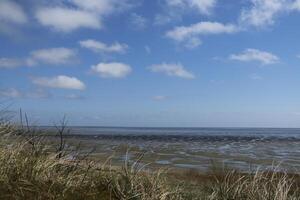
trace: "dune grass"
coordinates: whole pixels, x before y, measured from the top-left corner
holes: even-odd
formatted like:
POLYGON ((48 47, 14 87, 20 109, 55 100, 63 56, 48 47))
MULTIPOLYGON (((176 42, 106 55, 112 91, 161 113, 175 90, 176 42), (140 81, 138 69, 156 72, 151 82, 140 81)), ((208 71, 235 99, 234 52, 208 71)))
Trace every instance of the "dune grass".
POLYGON ((106 200, 193 200, 201 199, 206 200, 293 200, 300 199, 300 178, 298 173, 291 174, 286 172, 273 170, 244 173, 233 170, 225 170, 215 169, 210 172, 203 173, 193 170, 182 173, 174 173, 163 170, 150 170, 145 166, 141 165, 142 156, 134 162, 125 161, 122 167, 116 167, 110 166, 109 162, 101 163, 89 160, 86 156, 82 157, 78 156, 70 158, 70 152, 65 147, 63 139, 59 133, 58 144, 52 144, 46 141, 44 137, 29 129, 17 127, 3 122, 0 126, 1 141, 0 146, 0 199, 25 200, 46 200, 50 199, 67 200, 81 200, 85 199, 106 200), (58 145, 56 149, 53 145, 58 145))

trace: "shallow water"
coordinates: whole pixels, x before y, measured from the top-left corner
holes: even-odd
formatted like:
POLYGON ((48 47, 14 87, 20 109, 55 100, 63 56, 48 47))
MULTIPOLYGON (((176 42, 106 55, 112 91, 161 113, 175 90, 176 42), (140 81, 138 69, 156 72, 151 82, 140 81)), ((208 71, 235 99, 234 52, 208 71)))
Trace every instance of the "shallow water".
POLYGON ((125 148, 129 148, 131 153, 129 157, 134 159, 136 155, 141 152, 146 152, 143 163, 152 163, 159 166, 165 166, 177 168, 194 169, 199 169, 203 170, 207 169, 211 166, 212 160, 226 166, 246 170, 257 167, 266 168, 280 164, 280 167, 292 170, 296 170, 300 169, 300 129, 237 128, 145 128, 83 127, 71 127, 72 133, 72 138, 76 141, 84 141, 86 147, 95 146, 97 149, 94 154, 95 157, 102 155, 110 155, 115 152, 116 160, 123 161, 124 157, 125 148))

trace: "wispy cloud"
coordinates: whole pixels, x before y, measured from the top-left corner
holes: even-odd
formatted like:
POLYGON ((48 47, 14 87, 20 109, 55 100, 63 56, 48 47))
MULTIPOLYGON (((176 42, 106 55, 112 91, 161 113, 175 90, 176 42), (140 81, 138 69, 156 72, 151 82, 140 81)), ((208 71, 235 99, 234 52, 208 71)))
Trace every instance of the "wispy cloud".
POLYGON ((217 2, 216 0, 166 0, 166 2, 170 9, 174 9, 175 8, 189 10, 189 9, 193 9, 201 14, 203 14, 207 15, 211 13, 211 11, 215 6, 217 2))
POLYGON ((58 65, 59 64, 65 64, 73 62, 76 59, 77 53, 75 50, 61 47, 59 48, 53 48, 36 50, 31 52, 31 58, 30 58, 33 63, 31 64, 34 64, 34 62, 40 62, 45 63, 58 65))
POLYGON ((80 90, 84 90, 86 87, 84 83, 75 77, 71 77, 63 75, 58 75, 60 76, 50 77, 36 77, 32 78, 32 83, 33 83, 39 86, 53 88, 69 89, 80 90))
POLYGON ((52 94, 51 94, 47 91, 43 89, 39 88, 34 90, 24 93, 26 94, 23 95, 27 98, 43 99, 47 99, 52 97, 52 94))
POLYGON ((91 72, 98 75, 103 78, 122 78, 127 76, 132 72, 132 68, 128 65, 123 63, 113 62, 111 63, 100 63, 91 67, 91 72))
POLYGON ((89 49, 95 52, 104 53, 124 53, 127 51, 128 47, 128 45, 126 44, 122 44, 118 42, 116 42, 110 45, 103 43, 103 42, 90 39, 86 40, 84 40, 79 42, 79 43, 81 47, 89 49))
POLYGON ((131 27, 136 30, 141 30, 146 28, 147 26, 147 19, 141 15, 140 15, 136 13, 132 13, 130 16, 130 20, 129 18, 131 26, 131 27))
POLYGON ((84 97, 80 95, 76 94, 69 94, 64 96, 65 99, 74 100, 80 100, 84 99, 84 97))
POLYGON ((9 89, 4 89, 0 90, 0 97, 11 98, 19 98, 23 96, 23 94, 18 90, 14 88, 7 88, 9 89))
POLYGON ((288 13, 294 11, 300 11, 300 1, 298 0, 251 0, 250 2, 251 6, 242 10, 239 20, 240 21, 242 25, 259 27, 260 28, 266 28, 266 27, 274 24, 279 16, 285 13, 288 13))
POLYGON ((206 15, 211 15, 214 8, 217 4, 217 0, 165 0, 161 1, 163 8, 163 12, 156 15, 155 14, 154 24, 157 25, 161 25, 175 21, 180 20, 181 20, 183 15, 192 13, 195 14, 206 15))
POLYGON ((70 32, 80 28, 85 28, 100 29, 101 27, 101 22, 99 18, 94 14, 87 11, 75 10, 74 9, 55 7, 57 8, 42 8, 37 11, 36 16, 37 19, 41 25, 50 27, 51 28, 56 31, 66 32, 70 32))
POLYGON ((86 1, 78 0, 71 0, 66 2, 62 1, 47 7, 39 7, 36 12, 36 18, 41 25, 52 28, 53 30, 66 33, 71 32, 77 30, 81 28, 100 29, 102 28, 102 24, 103 18, 107 16, 128 9, 133 5, 127 0, 122 1, 116 0, 84 0, 86 1))
POLYGON ((23 24, 27 22, 28 20, 27 16, 22 7, 13 1, 9 0, 1 0, 0 3, 0 22, 3 21, 9 23, 19 24, 23 24))
POLYGON ((193 24, 189 26, 182 26, 176 27, 172 30, 168 31, 166 34, 167 37, 174 40, 178 42, 183 42, 189 46, 192 47, 196 47, 200 45, 201 43, 199 37, 205 35, 229 34, 230 34, 234 33, 240 30, 239 29, 238 27, 232 24, 224 24, 217 22, 198 22, 200 23, 193 24))
POLYGON ((14 58, 0 58, 0 68, 11 69, 13 69, 21 66, 25 63, 22 60, 14 58))
POLYGON ((73 49, 71 49, 60 47, 62 48, 57 48, 43 49, 32 51, 28 57, 24 58, 5 58, 7 57, 0 58, 0 68, 7 69, 12 69, 23 66, 34 66, 39 64, 40 63, 50 64, 57 65, 75 63, 73 62, 77 60, 77 51, 73 49))
POLYGON ((261 64, 266 65, 273 64, 279 62, 280 58, 275 55, 269 52, 259 50, 255 49, 246 49, 241 53, 237 54, 233 54, 229 56, 229 59, 234 60, 245 62, 249 62, 254 61, 260 62, 261 64))
POLYGON ((150 71, 157 73, 161 73, 165 74, 169 76, 173 76, 182 78, 187 79, 194 79, 195 77, 195 75, 191 72, 187 71, 183 65, 179 63, 161 63, 163 64, 158 64, 148 67, 150 71))
POLYGON ((0 97, 11 98, 15 99, 18 98, 22 98, 39 99, 47 99, 52 97, 52 96, 49 92, 45 90, 40 88, 28 91, 22 91, 18 89, 14 88, 6 88, 8 89, 4 89, 0 90, 0 97))

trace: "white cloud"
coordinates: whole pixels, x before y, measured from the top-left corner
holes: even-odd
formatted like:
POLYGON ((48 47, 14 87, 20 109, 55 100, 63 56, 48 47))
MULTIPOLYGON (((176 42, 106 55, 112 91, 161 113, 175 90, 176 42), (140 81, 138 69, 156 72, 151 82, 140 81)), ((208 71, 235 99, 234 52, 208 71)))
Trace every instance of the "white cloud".
POLYGON ((144 17, 135 13, 132 13, 130 17, 130 22, 133 29, 140 30, 146 28, 147 23, 147 19, 144 17))
POLYGON ((241 13, 240 17, 240 21, 242 25, 246 25, 247 26, 249 25, 261 28, 264 28, 268 26, 273 25, 278 17, 282 14, 289 13, 293 11, 300 11, 300 0, 251 0, 251 4, 250 8, 244 8, 241 13))
POLYGON ((34 66, 38 64, 40 62, 44 63, 57 65, 62 64, 66 64, 74 62, 76 59, 77 53, 75 50, 61 47, 62 48, 39 49, 41 50, 32 51, 28 57, 26 58, 0 58, 0 70, 1 68, 8 69, 13 69, 22 66, 34 66))
POLYGON ((130 0, 83 0, 74 0, 60 1, 48 3, 48 7, 39 7, 36 12, 36 17, 40 24, 51 28, 56 31, 65 32, 65 33, 74 31, 81 28, 99 29, 102 28, 102 22, 104 18, 110 15, 114 15, 120 12, 128 9, 135 6, 130 0))
POLYGON ((198 13, 208 15, 206 14, 210 14, 211 10, 215 7, 217 1, 215 0, 166 0, 167 5, 172 9, 173 8, 185 9, 185 10, 189 9, 193 9, 197 11, 198 13))
POLYGON ((131 73, 132 72, 132 68, 129 65, 121 63, 113 62, 111 63, 100 63, 91 67, 91 71, 96 74, 97 74, 101 77, 106 78, 121 78, 125 77, 131 73))
POLYGON ((119 44, 121 43, 116 42, 110 45, 106 44, 102 42, 90 39, 88 40, 80 41, 79 43, 81 47, 87 48, 95 52, 106 53, 125 53, 128 48, 128 45, 124 44, 119 44))
POLYGON ((293 10, 297 10, 300 11, 300 0, 297 0, 293 3, 292 4, 290 8, 293 10))
POLYGON ((31 58, 27 60, 28 64, 28 65, 33 64, 34 66, 35 62, 35 61, 40 62, 58 65, 59 64, 66 64, 74 61, 75 58, 76 60, 76 56, 77 54, 75 50, 61 47, 62 48, 58 48, 42 49, 31 52, 31 58))
POLYGON ((203 35, 220 34, 225 34, 223 33, 230 34, 239 31, 238 27, 234 25, 230 24, 224 24, 216 22, 198 22, 200 23, 193 24, 189 26, 182 26, 176 27, 172 30, 168 31, 166 34, 167 37, 172 39, 178 42, 185 42, 187 47, 193 47, 193 48, 200 45, 201 43, 200 39, 198 37, 203 35))
POLYGON ((23 95, 20 91, 14 88, 10 88, 8 89, 0 90, 0 97, 13 98, 21 98, 23 95))
POLYGON ((277 63, 279 60, 279 58, 275 55, 271 53, 255 49, 247 49, 242 52, 243 53, 237 54, 233 54, 228 57, 232 60, 236 60, 246 62, 257 61, 264 65, 277 63))
POLYGON ((20 6, 16 3, 10 0, 1 0, 0 3, 0 21, 1 21, 18 24, 23 24, 27 22, 28 20, 26 15, 21 6, 20 6))
POLYGON ((0 69, 3 68, 7 69, 11 69, 19 67, 24 63, 21 60, 13 58, 0 58, 0 69))
POLYGON ((192 38, 188 39, 184 45, 185 47, 189 49, 193 49, 201 45, 202 43, 202 42, 199 38, 195 37, 190 37, 192 38))
POLYGON ((10 88, 6 89, 0 90, 0 97, 11 98, 28 98, 41 99, 50 98, 51 96, 52 95, 48 92, 42 89, 37 89, 30 91, 21 91, 15 88, 10 88))
POLYGON ((83 90, 86 88, 85 84, 81 81, 75 77, 70 77, 62 75, 58 75, 60 76, 50 77, 36 77, 32 79, 32 82, 37 85, 40 86, 44 87, 57 88, 68 89, 83 90))
POLYGON ((72 9, 66 8, 54 7, 56 8, 42 8, 38 9, 36 13, 36 17, 40 24, 50 27, 57 31, 66 32, 70 32, 80 28, 84 28, 99 29, 101 28, 101 22, 98 16, 93 13, 86 11, 72 9))
POLYGON ((83 10, 84 10, 95 13, 99 16, 103 16, 117 13, 118 12, 128 9, 134 6, 135 5, 128 0, 121 0, 123 1, 117 0, 75 0, 71 0, 77 7, 83 10))
POLYGON ((108 14, 114 10, 114 6, 115 2, 114 0, 83 0, 85 1, 79 0, 72 0, 72 2, 80 8, 86 10, 99 13, 102 14, 108 14), (111 3, 112 2, 114 3, 111 3))
POLYGON ((161 64, 153 65, 149 67, 149 70, 156 73, 161 73, 165 74, 169 76, 174 76, 187 79, 194 79, 195 77, 196 76, 192 73, 186 70, 182 64, 178 63, 163 63, 161 64))
POLYGON ((243 9, 240 17, 240 21, 245 24, 249 24, 254 26, 261 27, 274 24, 274 18, 279 14, 285 10, 286 8, 287 1, 285 0, 251 0, 252 6, 250 9, 243 9))
POLYGON ((238 31, 238 29, 235 25, 229 24, 225 25, 217 22, 198 22, 200 23, 193 24, 189 26, 184 26, 176 27, 172 30, 167 32, 166 36, 177 41, 181 41, 186 39, 189 38, 201 35, 217 34, 228 33, 234 33, 238 31))
POLYGON ((167 99, 169 97, 162 95, 156 95, 158 96, 154 96, 152 99, 156 101, 162 101, 167 99))
POLYGON ((164 3, 163 4, 163 8, 164 12, 163 13, 159 13, 155 15, 154 24, 157 25, 162 25, 175 21, 182 20, 182 16, 186 14, 191 14, 209 15, 211 14, 213 10, 217 3, 217 0, 164 0, 160 2, 164 3))

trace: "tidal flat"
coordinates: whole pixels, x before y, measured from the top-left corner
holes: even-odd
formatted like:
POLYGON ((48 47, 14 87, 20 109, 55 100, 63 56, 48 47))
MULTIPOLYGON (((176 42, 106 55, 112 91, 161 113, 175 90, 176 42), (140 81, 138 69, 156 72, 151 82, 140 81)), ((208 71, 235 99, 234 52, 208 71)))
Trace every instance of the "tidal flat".
MULTIPOLYGON (((283 169, 291 171, 297 170, 300 166, 300 138, 298 134, 299 130, 270 129, 247 129, 248 134, 244 134, 245 130, 233 130, 230 134, 230 130, 226 130, 226 135, 223 129, 217 130, 212 134, 210 129, 208 134, 200 133, 191 132, 179 134, 180 130, 176 130, 176 134, 168 132, 163 134, 159 134, 162 130, 147 130, 141 133, 127 130, 120 129, 113 133, 105 132, 91 134, 89 129, 84 135, 81 129, 75 129, 72 134, 65 135, 65 139, 70 149, 74 149, 78 148, 82 153, 86 153, 91 159, 104 162, 108 160, 111 165, 122 165, 126 159, 133 162, 143 153, 142 163, 153 168, 168 168, 178 170, 193 170, 206 171, 216 164, 224 168, 233 169, 244 171, 254 170, 258 168, 265 170, 276 167, 277 170, 283 169)), ((49 136, 52 140, 56 140, 54 136, 49 136)))

